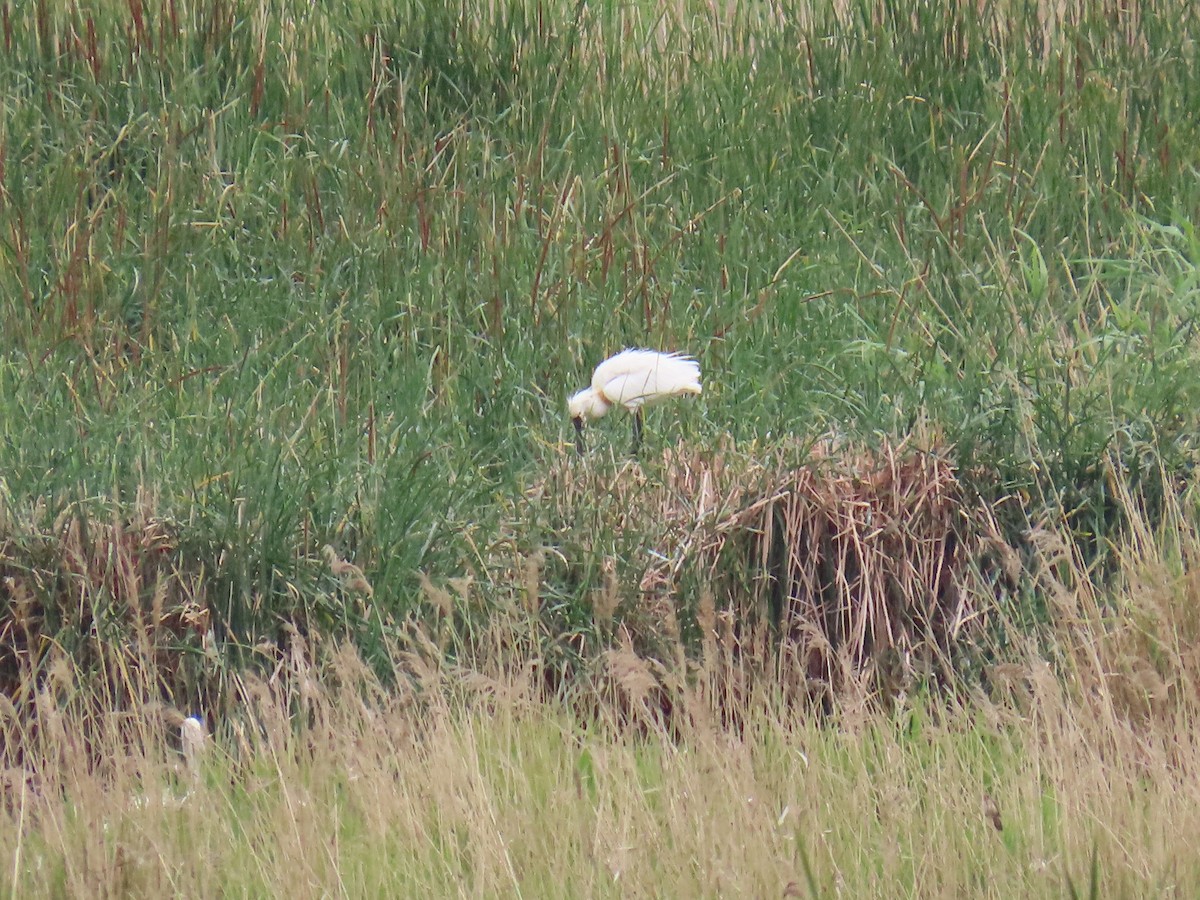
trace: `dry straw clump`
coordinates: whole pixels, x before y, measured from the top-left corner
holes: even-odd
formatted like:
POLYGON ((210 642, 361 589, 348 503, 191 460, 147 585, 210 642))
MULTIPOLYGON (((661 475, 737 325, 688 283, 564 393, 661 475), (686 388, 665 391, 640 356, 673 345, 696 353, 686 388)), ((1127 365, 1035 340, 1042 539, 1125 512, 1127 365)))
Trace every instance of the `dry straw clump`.
POLYGON ((748 676, 770 674, 819 692, 857 686, 891 696, 902 692, 915 676, 942 676, 952 669, 957 649, 978 612, 972 604, 986 593, 968 588, 973 564, 996 539, 996 527, 986 506, 968 500, 949 457, 936 452, 885 445, 876 450, 819 448, 797 463, 781 450, 756 458, 726 450, 703 452, 687 447, 669 448, 658 459, 607 467, 602 461, 565 459, 529 490, 532 515, 542 515, 566 564, 565 581, 592 584, 595 625, 604 626, 616 613, 634 651, 670 660, 680 634, 711 663, 723 656, 748 676))
POLYGON ((0 693, 23 706, 43 679, 48 652, 52 647, 68 653, 78 670, 103 673, 103 692, 113 707, 127 707, 145 683, 157 683, 165 697, 194 688, 194 674, 184 670, 185 648, 214 652, 210 612, 200 586, 201 575, 181 559, 176 527, 158 512, 157 498, 143 488, 125 513, 114 508, 109 516, 91 514, 69 505, 50 524, 41 506, 19 512, 0 498, 4 513, 0 518, 0 693))

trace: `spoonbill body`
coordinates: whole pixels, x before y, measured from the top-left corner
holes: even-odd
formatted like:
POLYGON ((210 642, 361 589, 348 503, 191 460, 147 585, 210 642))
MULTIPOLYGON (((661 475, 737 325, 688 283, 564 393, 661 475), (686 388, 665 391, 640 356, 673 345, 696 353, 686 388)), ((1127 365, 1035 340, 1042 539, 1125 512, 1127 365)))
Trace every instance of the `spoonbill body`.
POLYGON ((645 349, 627 349, 600 363, 593 374, 591 386, 577 392, 568 400, 568 410, 576 430, 576 446, 580 455, 584 452, 582 432, 585 421, 601 418, 614 406, 621 405, 634 415, 634 433, 633 454, 637 453, 642 437, 642 408, 676 396, 702 393, 699 364, 692 357, 679 353, 666 353, 645 349))

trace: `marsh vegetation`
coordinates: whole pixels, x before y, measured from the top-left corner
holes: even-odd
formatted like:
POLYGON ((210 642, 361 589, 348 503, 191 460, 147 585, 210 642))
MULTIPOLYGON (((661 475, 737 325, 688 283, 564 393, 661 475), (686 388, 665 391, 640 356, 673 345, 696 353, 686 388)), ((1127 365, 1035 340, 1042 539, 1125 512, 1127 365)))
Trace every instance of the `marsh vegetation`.
POLYGON ((0 884, 19 895, 391 894, 919 896, 1185 893, 1197 880, 1197 525, 1194 465, 1200 392, 1196 14, 1189 3, 796 3, 156 2, 39 3, 0 3, 0 851, 0 884), (705 372, 702 399, 649 412, 641 456, 624 457, 628 423, 605 418, 580 459, 564 403, 600 360, 629 345, 694 353, 705 372), (196 713, 212 732, 185 764, 178 728, 196 713))

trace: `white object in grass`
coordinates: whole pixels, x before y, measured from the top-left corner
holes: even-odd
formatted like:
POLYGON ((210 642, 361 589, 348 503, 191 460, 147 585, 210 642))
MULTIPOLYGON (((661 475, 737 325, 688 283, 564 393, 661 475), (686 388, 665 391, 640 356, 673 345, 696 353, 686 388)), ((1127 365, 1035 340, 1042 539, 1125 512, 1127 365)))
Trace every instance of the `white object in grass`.
POLYGON ((633 453, 637 452, 642 438, 642 407, 676 396, 701 393, 700 368, 695 359, 679 353, 666 353, 645 349, 627 349, 609 358, 596 367, 590 386, 574 394, 568 401, 568 410, 576 430, 577 449, 583 453, 582 429, 585 421, 601 418, 614 406, 621 405, 634 415, 634 434, 633 453))
POLYGON ((196 716, 192 716, 184 719, 180 726, 181 750, 188 772, 195 781, 199 779, 201 758, 206 748, 207 732, 202 719, 196 716))

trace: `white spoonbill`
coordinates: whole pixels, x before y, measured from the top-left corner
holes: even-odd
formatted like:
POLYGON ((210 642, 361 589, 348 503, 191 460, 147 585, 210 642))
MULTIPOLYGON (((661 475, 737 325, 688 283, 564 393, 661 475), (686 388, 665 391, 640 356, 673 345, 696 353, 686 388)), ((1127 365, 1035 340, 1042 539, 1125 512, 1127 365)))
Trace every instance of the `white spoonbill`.
POLYGON ((633 453, 637 454, 642 438, 642 407, 675 396, 701 393, 700 368, 695 359, 680 353, 666 353, 645 349, 627 349, 600 363, 593 374, 591 386, 574 394, 568 401, 568 410, 576 430, 576 446, 580 455, 584 452, 582 431, 585 420, 593 420, 604 416, 614 404, 623 406, 634 415, 633 453))

